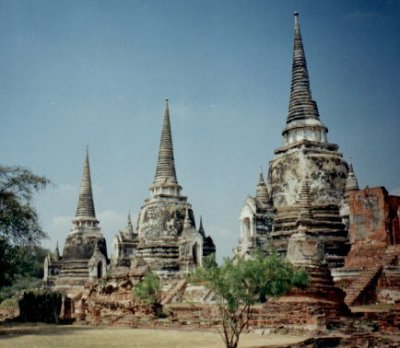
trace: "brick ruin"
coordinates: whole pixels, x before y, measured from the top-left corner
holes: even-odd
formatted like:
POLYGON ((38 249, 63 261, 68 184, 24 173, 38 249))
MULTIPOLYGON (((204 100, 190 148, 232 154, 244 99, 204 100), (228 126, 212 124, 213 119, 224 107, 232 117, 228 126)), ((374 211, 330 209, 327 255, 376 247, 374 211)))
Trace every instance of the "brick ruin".
POLYGON ((337 282, 347 293, 346 302, 350 305, 377 303, 394 303, 400 299, 400 197, 389 195, 384 187, 375 187, 351 192, 348 198, 350 217, 350 223, 349 236, 351 247, 349 252, 345 259, 344 267, 334 270, 334 275, 337 282))

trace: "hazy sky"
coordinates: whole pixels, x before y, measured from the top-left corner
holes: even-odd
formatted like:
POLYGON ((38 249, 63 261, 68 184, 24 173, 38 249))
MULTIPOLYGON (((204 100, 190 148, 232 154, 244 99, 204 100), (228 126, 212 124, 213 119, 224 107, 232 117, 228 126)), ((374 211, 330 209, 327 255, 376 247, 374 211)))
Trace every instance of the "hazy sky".
POLYGON ((125 226, 127 213, 131 212, 134 223, 154 177, 163 115, 163 98, 169 97, 178 180, 193 206, 197 219, 202 214, 206 232, 214 237, 219 257, 230 255, 239 238, 239 212, 247 195, 254 195, 260 166, 266 171, 274 150, 282 144, 281 131, 284 127, 289 99, 294 11, 300 11, 300 22, 310 75, 313 96, 319 107, 321 119, 329 129, 329 141, 337 144, 347 160, 351 156, 361 186, 385 186, 390 192, 400 194, 400 148, 398 140, 400 129, 400 2, 396 0, 272 1, 167 0, 163 1, 0 0, 0 163, 6 165, 22 165, 50 178, 54 184, 35 199, 42 224, 51 238, 43 244, 53 249, 57 239, 62 246, 76 210, 85 146, 89 146, 96 212, 110 249, 112 235, 125 226))

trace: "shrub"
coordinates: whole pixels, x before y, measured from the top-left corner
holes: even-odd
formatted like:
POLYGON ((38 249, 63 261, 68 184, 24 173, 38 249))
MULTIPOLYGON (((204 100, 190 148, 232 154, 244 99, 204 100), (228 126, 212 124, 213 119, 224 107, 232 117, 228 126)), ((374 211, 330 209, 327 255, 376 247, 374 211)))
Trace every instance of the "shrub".
POLYGON ((18 301, 20 312, 20 320, 26 322, 34 322, 55 323, 59 323, 59 317, 61 309, 62 301, 62 295, 57 292, 44 292, 42 291, 38 292, 30 291, 24 293, 23 297, 18 301))

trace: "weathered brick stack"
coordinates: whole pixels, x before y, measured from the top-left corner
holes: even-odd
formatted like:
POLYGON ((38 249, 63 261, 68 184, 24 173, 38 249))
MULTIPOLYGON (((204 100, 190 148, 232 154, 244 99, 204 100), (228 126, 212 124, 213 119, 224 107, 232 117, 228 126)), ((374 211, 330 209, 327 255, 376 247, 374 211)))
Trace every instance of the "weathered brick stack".
POLYGON ((133 287, 138 283, 143 276, 143 272, 127 273, 127 274, 105 279, 91 286, 87 289, 87 293, 82 299, 82 308, 80 320, 93 325, 105 324, 106 325, 131 326, 148 326, 155 317, 154 310, 151 306, 143 305, 133 296, 132 291, 133 287))
POLYGON ((163 326, 186 327, 194 328, 213 329, 222 324, 221 322, 217 307, 213 305, 201 304, 171 304, 164 307, 164 312, 167 316, 166 320, 157 322, 157 326, 163 325, 163 326))
POLYGON ((365 304, 377 302, 392 303, 400 298, 400 268, 399 264, 400 248, 400 226, 399 219, 400 197, 389 195, 383 186, 350 192, 348 199, 350 214, 350 236, 351 248, 349 253, 346 257, 344 267, 334 270, 336 284, 346 291, 346 302, 349 305, 365 304))

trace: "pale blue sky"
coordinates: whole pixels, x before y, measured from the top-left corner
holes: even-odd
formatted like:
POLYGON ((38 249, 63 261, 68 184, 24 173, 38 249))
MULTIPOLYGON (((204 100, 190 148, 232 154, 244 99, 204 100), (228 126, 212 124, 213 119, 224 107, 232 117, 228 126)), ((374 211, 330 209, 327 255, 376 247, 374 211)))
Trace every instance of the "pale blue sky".
POLYGON ((310 74, 313 96, 318 104, 322 120, 329 129, 329 141, 338 144, 346 159, 351 156, 361 186, 385 186, 390 191, 400 193, 400 149, 398 139, 400 128, 400 38, 400 2, 396 0, 366 1, 341 0, 325 1, 228 1, 208 0, 122 1, 0 0, 0 162, 7 165, 22 165, 49 177, 55 185, 36 197, 36 202, 43 225, 51 238, 43 244, 53 248, 57 239, 63 244, 76 208, 85 145, 89 145, 96 211, 109 246, 113 235, 124 226, 129 210, 135 220, 154 176, 163 112, 163 98, 169 96, 178 180, 193 206, 196 216, 203 215, 205 229, 215 240, 219 256, 229 256, 239 237, 238 213, 246 196, 254 193, 260 165, 266 170, 274 149, 282 144, 281 134, 286 118, 289 95, 293 33, 293 11, 298 11, 310 74))

